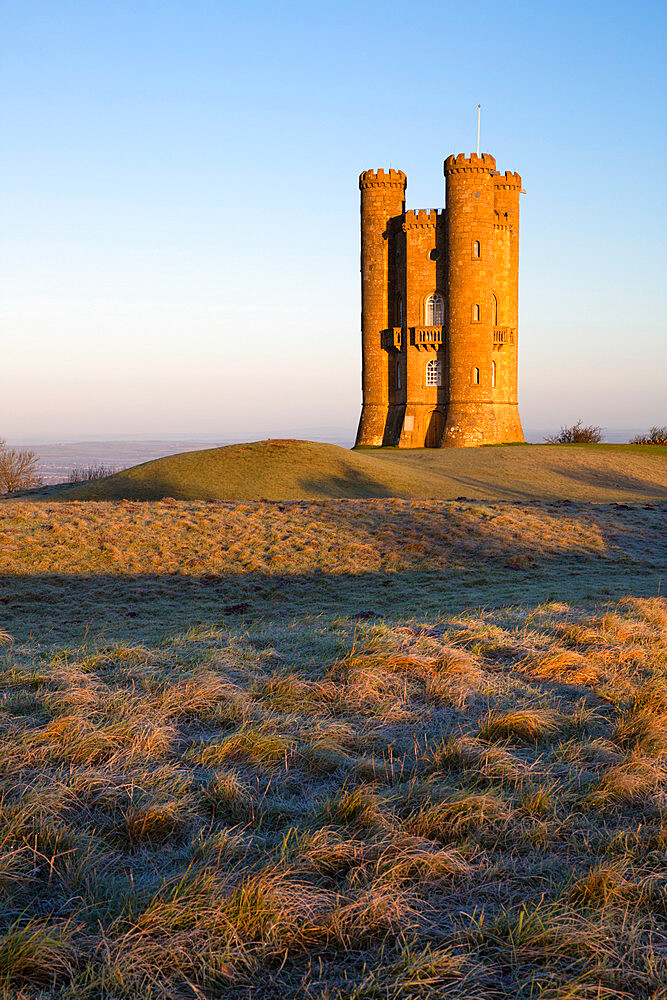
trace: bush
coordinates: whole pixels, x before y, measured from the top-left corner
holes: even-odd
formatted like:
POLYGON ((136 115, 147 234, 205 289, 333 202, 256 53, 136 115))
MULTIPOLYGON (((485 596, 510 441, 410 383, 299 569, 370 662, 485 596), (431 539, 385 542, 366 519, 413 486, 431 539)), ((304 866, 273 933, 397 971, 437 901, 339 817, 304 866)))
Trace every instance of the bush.
POLYGON ((39 458, 35 453, 27 449, 21 449, 9 448, 4 441, 0 439, 0 494, 6 494, 40 486, 41 480, 37 473, 39 458))
POLYGON ((602 440, 602 428, 598 426, 584 426, 581 419, 573 425, 569 427, 563 426, 557 434, 545 438, 546 443, 553 444, 586 443, 600 443, 602 440))
POLYGON ((120 470, 120 467, 112 465, 107 465, 100 463, 87 466, 83 466, 75 465, 70 472, 67 482, 76 483, 82 483, 89 482, 105 478, 114 474, 120 470))
POLYGON ((651 427, 648 435, 639 435, 633 438, 629 443, 634 444, 667 445, 667 425, 662 426, 655 426, 651 427))

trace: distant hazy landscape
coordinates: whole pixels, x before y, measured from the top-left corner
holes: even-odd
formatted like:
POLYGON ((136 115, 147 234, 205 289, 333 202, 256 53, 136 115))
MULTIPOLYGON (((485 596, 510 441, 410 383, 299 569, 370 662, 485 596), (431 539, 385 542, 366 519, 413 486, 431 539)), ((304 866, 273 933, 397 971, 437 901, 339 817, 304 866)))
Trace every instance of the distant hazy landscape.
POLYGON ((67 481, 74 467, 100 466, 113 467, 120 470, 160 457, 224 443, 192 439, 188 440, 92 440, 73 442, 20 445, 35 452, 39 457, 38 472, 45 484, 67 481))
MULTIPOLYGON (((97 439, 78 441, 50 442, 16 442, 21 447, 27 447, 39 456, 39 474, 45 484, 67 481, 73 468, 103 465, 120 470, 154 459, 189 451, 238 443, 235 439, 222 435, 217 439, 210 437, 193 437, 168 439, 132 438, 128 440, 118 439, 97 439)), ((285 431, 282 436, 297 438, 316 439, 343 447, 351 447, 354 440, 354 428, 298 428, 285 431)), ((638 427, 605 431, 605 440, 611 443, 622 443, 646 429, 638 427)), ((526 430, 526 440, 531 443, 542 443, 546 435, 553 432, 555 428, 526 430)))

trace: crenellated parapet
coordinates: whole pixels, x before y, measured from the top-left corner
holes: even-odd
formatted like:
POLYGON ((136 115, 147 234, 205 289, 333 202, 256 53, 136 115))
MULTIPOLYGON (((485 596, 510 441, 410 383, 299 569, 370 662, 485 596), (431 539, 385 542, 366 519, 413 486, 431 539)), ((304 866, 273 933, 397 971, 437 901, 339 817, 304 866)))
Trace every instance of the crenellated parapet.
POLYGON ((407 187, 407 175, 402 171, 391 168, 387 171, 381 168, 377 170, 366 170, 361 173, 359 179, 359 186, 361 190, 373 187, 400 187, 404 189, 407 187))
POLYGON ((510 231, 513 229, 507 212, 500 212, 496 210, 494 213, 494 229, 502 231, 510 231))
POLYGON ((522 177, 514 171, 498 172, 493 155, 457 153, 444 160, 446 208, 405 210, 406 173, 393 169, 367 170, 360 174, 362 387, 363 403, 357 438, 359 446, 414 448, 431 447, 461 447, 524 441, 517 404, 519 213, 522 177))
POLYGON ((445 175, 463 172, 474 172, 493 173, 496 169, 496 162, 494 157, 490 154, 484 153, 479 156, 473 153, 467 156, 463 153, 447 156, 444 162, 444 171, 445 175))
POLYGON ((495 188, 515 189, 522 190, 522 183, 520 175, 515 172, 507 171, 503 174, 497 172, 493 178, 495 188))
POLYGON ((404 216, 402 227, 403 231, 418 228, 434 228, 445 224, 445 210, 430 209, 408 210, 404 216))

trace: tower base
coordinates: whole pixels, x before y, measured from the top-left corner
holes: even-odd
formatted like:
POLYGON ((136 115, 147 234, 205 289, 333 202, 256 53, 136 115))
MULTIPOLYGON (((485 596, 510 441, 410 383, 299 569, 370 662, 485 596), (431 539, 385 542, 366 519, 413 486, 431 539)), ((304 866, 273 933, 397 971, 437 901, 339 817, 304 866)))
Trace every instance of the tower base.
POLYGON ((450 401, 447 408, 446 422, 442 440, 442 447, 473 447, 488 444, 495 444, 500 443, 500 435, 495 412, 495 405, 491 402, 460 402, 450 401))
POLYGON ((362 446, 371 446, 379 447, 385 444, 385 430, 387 422, 388 410, 387 405, 377 404, 364 404, 363 406, 356 438, 355 447, 362 446))
POLYGON ((433 403, 421 404, 412 403, 407 406, 402 424, 398 441, 398 448, 436 448, 440 446, 444 424, 444 407, 433 403))
POLYGON ((497 423, 502 443, 524 443, 524 437, 517 403, 496 403, 495 406, 497 423))
POLYGON ((472 402, 449 402, 441 447, 473 447, 492 444, 523 443, 524 439, 517 403, 472 402))

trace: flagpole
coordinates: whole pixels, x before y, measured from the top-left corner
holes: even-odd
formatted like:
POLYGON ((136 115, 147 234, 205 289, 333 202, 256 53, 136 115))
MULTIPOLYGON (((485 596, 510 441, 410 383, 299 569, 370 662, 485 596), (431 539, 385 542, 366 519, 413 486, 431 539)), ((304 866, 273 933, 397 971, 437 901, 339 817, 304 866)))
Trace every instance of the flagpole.
POLYGON ((477 134, 477 155, 479 158, 480 152, 480 124, 481 110, 481 106, 482 105, 478 104, 478 111, 477 134))

